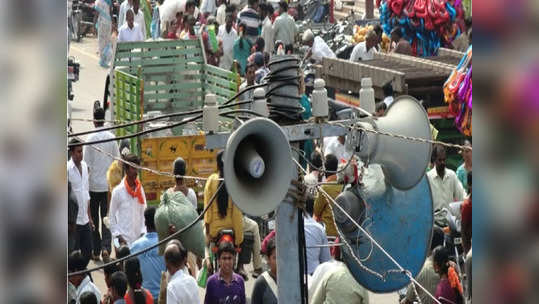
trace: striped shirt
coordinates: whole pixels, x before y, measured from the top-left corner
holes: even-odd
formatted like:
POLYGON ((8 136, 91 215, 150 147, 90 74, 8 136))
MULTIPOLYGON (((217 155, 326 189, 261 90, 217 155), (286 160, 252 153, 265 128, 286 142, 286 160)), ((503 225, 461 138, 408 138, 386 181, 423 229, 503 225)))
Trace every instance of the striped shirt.
POLYGON ((257 12, 253 8, 249 7, 245 7, 239 14, 239 20, 238 24, 244 23, 246 26, 246 30, 245 34, 247 39, 248 38, 253 44, 259 34, 259 27, 261 24, 260 18, 257 12))

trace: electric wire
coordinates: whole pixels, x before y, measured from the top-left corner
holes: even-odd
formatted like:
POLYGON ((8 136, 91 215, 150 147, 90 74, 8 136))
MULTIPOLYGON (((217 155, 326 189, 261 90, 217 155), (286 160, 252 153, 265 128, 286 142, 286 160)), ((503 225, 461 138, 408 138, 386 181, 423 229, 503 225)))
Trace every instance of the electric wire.
POLYGON ((163 244, 185 232, 193 226, 204 217, 205 214, 212 205, 219 191, 224 184, 225 183, 221 183, 216 192, 212 196, 208 204, 204 209, 197 217, 194 221, 178 231, 168 236, 157 243, 146 248, 121 258, 99 266, 89 269, 68 273, 68 277, 89 273, 121 262, 130 258, 137 256, 155 248, 163 244))
MULTIPOLYGON (((134 125, 141 124, 157 120, 173 117, 177 117, 186 116, 202 113, 203 110, 195 110, 191 111, 174 113, 167 114, 145 119, 127 122, 112 126, 99 128, 92 130, 81 132, 76 133, 72 133, 67 137, 73 137, 85 135, 94 133, 122 128, 128 127, 134 125)), ((254 100, 249 100, 218 106, 218 109, 223 109, 250 103, 254 100)), ((105 122, 105 120, 83 119, 71 119, 74 120, 86 121, 95 122, 105 122)), ((120 120, 114 120, 111 122, 117 122, 120 120)))
POLYGON ((118 137, 114 137, 107 139, 100 140, 88 142, 74 143, 68 143, 68 147, 91 145, 113 141, 115 141, 137 137, 154 132, 155 132, 176 127, 195 121, 202 118, 202 114, 188 119, 184 120, 180 122, 161 127, 154 128, 142 131, 127 135, 118 137))

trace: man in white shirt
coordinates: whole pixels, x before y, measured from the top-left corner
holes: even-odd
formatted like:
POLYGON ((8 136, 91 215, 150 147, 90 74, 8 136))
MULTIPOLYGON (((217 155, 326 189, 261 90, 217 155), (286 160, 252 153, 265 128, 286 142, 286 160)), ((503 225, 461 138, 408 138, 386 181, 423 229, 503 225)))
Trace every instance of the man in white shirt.
POLYGON ((234 54, 233 50, 235 41, 238 37, 236 30, 232 27, 233 23, 233 12, 227 12, 226 17, 226 23, 219 27, 218 38, 221 39, 223 47, 223 55, 220 61, 220 67, 226 70, 230 70, 232 66, 234 58, 234 54))
MULTIPOLYGON (((75 287, 75 296, 76 304, 80 304, 80 300, 81 296, 86 292, 92 292, 96 297, 99 304, 101 301, 101 293, 95 284, 91 280, 87 273, 83 274, 68 276, 68 280, 71 285, 75 287)), ((87 263, 82 255, 79 251, 73 251, 68 257, 68 270, 70 273, 80 271, 86 270, 87 263)))
POLYGON ((268 54, 272 54, 274 47, 274 34, 270 17, 273 15, 273 8, 271 4, 267 3, 262 3, 260 7, 261 7, 261 19, 263 20, 262 24, 262 28, 261 35, 265 43, 264 48, 264 52, 267 52, 268 54))
MULTIPOLYGON (((118 144, 114 141, 111 141, 94 145, 105 152, 101 152, 89 145, 84 146, 84 160, 87 164, 89 169, 90 212, 92 220, 97 229, 93 230, 93 259, 98 260, 101 253, 104 260, 107 263, 111 250, 111 237, 109 229, 103 224, 102 219, 108 215, 108 208, 109 196, 106 174, 108 169, 113 162, 113 158, 105 153, 109 153, 113 156, 118 157, 119 153, 118 144), (101 218, 101 228, 99 228, 101 218), (100 235, 100 229, 102 234, 100 235)), ((110 139, 116 137, 109 131, 101 131, 89 135, 87 139, 89 142, 110 139)), ((105 112, 103 108, 99 107, 94 110, 94 126, 98 129, 103 127, 104 123, 105 112)))
POLYGON ((133 0, 133 9, 132 9, 134 13, 134 22, 140 26, 142 33, 143 37, 142 41, 146 40, 147 36, 146 26, 146 22, 144 17, 144 13, 140 8, 140 0, 133 0))
POLYGON ((194 278, 188 274, 186 267, 187 251, 178 239, 174 239, 169 241, 164 252, 164 256, 166 267, 170 275, 166 293, 166 303, 169 304, 192 303, 201 303, 199 296, 199 289, 194 278))
MULTIPOLYGON (((112 192, 109 215, 110 227, 111 233, 114 239, 118 239, 118 244, 129 246, 143 234, 146 233, 144 214, 146 207, 146 198, 142 185, 137 177, 137 169, 124 163, 124 168, 125 176, 120 183, 116 186, 112 192)), ((141 164, 139 158, 133 154, 125 156, 126 161, 137 165, 141 164)))
POLYGON ((275 41, 280 40, 284 43, 286 49, 291 50, 295 41, 295 37, 298 31, 297 27, 293 18, 287 13, 288 9, 288 4, 284 1, 279 2, 280 10, 280 16, 276 18, 273 27, 274 37, 275 41))
POLYGON ((336 58, 335 54, 329 47, 321 37, 317 36, 315 37, 313 33, 309 28, 304 33, 302 39, 302 44, 310 47, 309 53, 307 54, 306 58, 311 58, 317 63, 322 63, 322 58, 326 57, 331 58, 336 58))
POLYGON ((352 155, 350 151, 347 151, 344 144, 345 144, 345 136, 339 136, 337 137, 332 137, 327 141, 327 145, 325 147, 324 156, 331 154, 336 156, 339 162, 343 160, 348 161, 352 155))
POLYGON ((121 27, 123 26, 126 21, 126 14, 128 10, 133 8, 133 0, 124 0, 121 4, 120 6, 118 18, 118 25, 117 23, 118 28, 118 32, 119 32, 121 27))
POLYGON ((440 145, 435 145, 432 152, 434 161, 435 167, 428 172, 427 175, 429 181, 432 194, 433 204, 433 210, 436 211, 446 207, 449 211, 449 204, 456 201, 462 201, 466 195, 464 190, 454 171, 445 167, 446 155, 445 147, 440 145))
POLYGON ((81 141, 77 139, 71 139, 69 149, 71 157, 67 164, 68 180, 71 182, 72 190, 76 197, 78 204, 78 212, 76 222, 76 231, 75 250, 81 250, 82 255, 86 260, 86 266, 91 257, 92 245, 92 236, 91 231, 94 230, 94 225, 90 216, 89 202, 90 198, 89 193, 89 187, 88 166, 83 160, 83 149, 82 145, 76 145, 81 143, 81 141))
POLYGON ((371 60, 374 58, 374 54, 376 51, 375 47, 378 42, 378 37, 374 31, 370 30, 367 34, 365 41, 358 43, 353 49, 350 57, 350 61, 356 62, 360 61, 371 60))
POLYGON ((118 42, 122 42, 143 41, 144 37, 140 25, 134 22, 134 14, 133 10, 129 9, 126 14, 126 23, 120 28, 118 38, 118 42))

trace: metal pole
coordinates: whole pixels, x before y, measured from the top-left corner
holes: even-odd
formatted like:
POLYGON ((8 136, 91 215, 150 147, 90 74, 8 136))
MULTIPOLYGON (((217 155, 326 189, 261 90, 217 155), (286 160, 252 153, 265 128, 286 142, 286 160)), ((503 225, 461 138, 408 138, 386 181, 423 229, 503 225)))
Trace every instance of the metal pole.
MULTIPOLYGON (((297 304, 302 303, 301 295, 300 272, 299 262, 300 254, 298 243, 298 225, 297 208, 293 199, 287 196, 281 203, 276 211, 276 238, 277 272, 278 298, 278 303, 288 303, 297 304)), ((268 90, 274 92, 275 96, 271 96, 271 105, 294 106, 300 106, 298 100, 285 97, 286 96, 299 96, 299 88, 293 84, 299 84, 299 81, 285 81, 288 85, 282 86, 283 82, 278 80, 279 77, 298 77, 298 70, 289 67, 299 64, 297 58, 293 56, 274 56, 269 65, 270 70, 274 73, 278 73, 270 83, 268 90)), ((298 176, 297 168, 293 165, 290 169, 292 178, 297 180, 298 176)), ((286 121, 286 119, 273 119, 282 126, 286 121)), ((294 158, 297 160, 299 155, 293 151, 294 158)), ((291 157, 288 155, 282 155, 282 157, 291 157)), ((294 144, 298 148, 298 144, 294 144)))
MULTIPOLYGON (((276 241, 277 269, 278 303, 301 303, 301 291, 299 267, 299 260, 298 233, 298 226, 297 209, 294 205, 294 199, 287 196, 281 203, 277 209, 276 216, 276 241)), ((298 177, 296 168, 294 167, 290 170, 294 171, 292 176, 295 180, 298 177)), ((294 153, 294 157, 297 159, 297 153, 294 153)))

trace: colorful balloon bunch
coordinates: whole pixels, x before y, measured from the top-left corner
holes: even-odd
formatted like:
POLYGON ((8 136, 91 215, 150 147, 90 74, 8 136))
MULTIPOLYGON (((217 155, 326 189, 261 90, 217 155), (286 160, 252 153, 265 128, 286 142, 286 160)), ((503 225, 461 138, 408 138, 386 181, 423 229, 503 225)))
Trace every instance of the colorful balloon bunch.
POLYGON ((402 28, 402 33, 404 38, 409 41, 416 56, 434 56, 440 46, 449 46, 454 39, 461 33, 464 15, 462 4, 462 0, 382 0, 377 2, 380 13, 380 22, 384 30, 388 35, 394 27, 399 26, 402 28))
POLYGON ((444 97, 445 102, 449 104, 449 110, 455 117, 455 125, 464 135, 471 136, 472 130, 472 46, 470 46, 458 65, 449 76, 443 87, 444 97))

